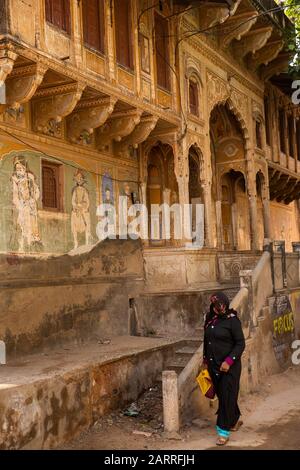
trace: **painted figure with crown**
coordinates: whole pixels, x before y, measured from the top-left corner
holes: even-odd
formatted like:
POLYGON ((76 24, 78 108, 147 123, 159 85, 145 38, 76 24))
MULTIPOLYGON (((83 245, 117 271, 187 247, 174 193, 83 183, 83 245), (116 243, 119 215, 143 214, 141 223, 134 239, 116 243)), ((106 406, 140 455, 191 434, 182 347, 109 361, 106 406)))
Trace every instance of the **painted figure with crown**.
POLYGON ((23 156, 19 156, 14 159, 13 167, 14 168, 11 180, 12 180, 13 190, 13 205, 17 212, 16 229, 20 229, 21 234, 18 240, 19 246, 19 251, 22 252, 27 248, 31 248, 36 244, 41 245, 41 243, 38 226, 38 213, 37 202, 40 196, 40 191, 36 181, 35 175, 28 169, 27 162, 23 156))

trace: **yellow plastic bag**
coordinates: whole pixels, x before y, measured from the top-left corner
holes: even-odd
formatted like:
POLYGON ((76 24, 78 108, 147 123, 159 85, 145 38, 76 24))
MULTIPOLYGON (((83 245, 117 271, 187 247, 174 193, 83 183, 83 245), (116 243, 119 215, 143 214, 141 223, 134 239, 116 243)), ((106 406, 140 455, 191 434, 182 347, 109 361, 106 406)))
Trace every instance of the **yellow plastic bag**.
POLYGON ((214 389, 211 377, 210 376, 209 371, 206 369, 201 370, 201 371, 196 379, 203 395, 209 398, 213 398, 214 394, 214 389))

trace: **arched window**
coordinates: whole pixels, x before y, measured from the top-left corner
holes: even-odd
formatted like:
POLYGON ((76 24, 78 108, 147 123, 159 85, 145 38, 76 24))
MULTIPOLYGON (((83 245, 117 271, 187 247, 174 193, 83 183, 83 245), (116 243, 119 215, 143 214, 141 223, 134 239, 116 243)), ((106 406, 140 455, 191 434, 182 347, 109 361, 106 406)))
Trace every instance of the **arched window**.
POLYGON ((199 117, 199 99, 198 94, 199 96, 198 86, 196 82, 192 80, 189 80, 189 112, 193 115, 199 117))
POLYGON ((261 122, 258 120, 256 120, 255 123, 256 141, 256 147, 260 149, 262 149, 262 129, 261 122))

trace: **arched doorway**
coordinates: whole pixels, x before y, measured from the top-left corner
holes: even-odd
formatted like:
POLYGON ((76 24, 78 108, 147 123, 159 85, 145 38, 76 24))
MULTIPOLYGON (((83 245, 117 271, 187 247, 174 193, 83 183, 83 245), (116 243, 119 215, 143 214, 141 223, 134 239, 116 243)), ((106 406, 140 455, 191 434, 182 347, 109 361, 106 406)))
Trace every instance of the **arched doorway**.
POLYGON ((257 205, 257 233, 258 247, 261 251, 263 249, 263 245, 265 236, 264 217, 264 204, 263 200, 264 184, 264 176, 260 170, 256 175, 256 183, 257 205))
POLYGON ((212 168, 212 184, 213 190, 212 197, 214 201, 218 240, 217 239, 218 248, 226 250, 251 250, 249 205, 245 173, 246 175, 245 141, 243 131, 239 122, 227 105, 217 105, 213 110, 210 117, 210 128, 212 168))
POLYGON ((244 176, 241 172, 232 170, 221 176, 221 187, 220 191, 221 209, 222 235, 222 246, 224 250, 250 250, 250 223, 248 201, 246 186, 246 182, 244 176))
POLYGON ((151 245, 162 245, 169 244, 174 242, 174 232, 171 220, 171 240, 165 239, 162 212, 157 213, 153 210, 153 206, 160 206, 164 203, 170 205, 178 203, 178 187, 174 170, 174 157, 172 147, 166 144, 159 144, 152 147, 148 155, 147 176, 147 204, 149 220, 149 239, 151 245))
POLYGON ((189 151, 189 202, 192 207, 192 218, 191 222, 193 235, 193 242, 203 240, 204 232, 204 200, 203 189, 201 183, 201 154, 199 150, 192 146, 189 151))

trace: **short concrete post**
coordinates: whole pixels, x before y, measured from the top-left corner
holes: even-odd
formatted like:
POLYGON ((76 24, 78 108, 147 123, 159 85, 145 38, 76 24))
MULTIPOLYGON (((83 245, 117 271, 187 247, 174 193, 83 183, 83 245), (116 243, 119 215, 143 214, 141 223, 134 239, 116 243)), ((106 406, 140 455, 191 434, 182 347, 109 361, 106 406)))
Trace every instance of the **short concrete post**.
POLYGON ((285 240, 277 240, 273 242, 273 248, 275 253, 279 253, 281 254, 281 258, 282 276, 283 288, 287 287, 287 281, 286 262, 286 261, 285 240))
POLYGON ((248 292, 248 306, 250 314, 250 327, 256 327, 258 322, 256 317, 255 310, 254 300, 253 283, 253 271, 251 270, 241 270, 239 274, 240 276, 240 284, 241 288, 243 287, 247 288, 248 292))
POLYGON ((162 376, 163 407, 164 432, 178 432, 180 428, 179 407, 179 398, 178 381, 178 377, 175 371, 166 370, 168 371, 163 371, 162 376))
POLYGON ((1 365, 5 365, 6 363, 6 346, 4 342, 5 341, 0 341, 0 363, 1 365))

